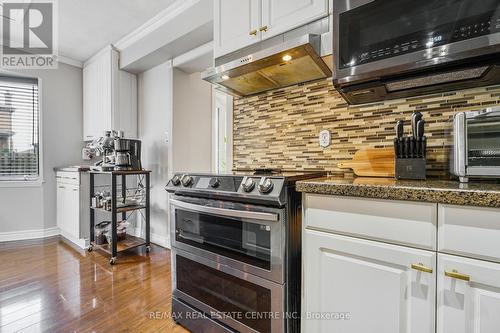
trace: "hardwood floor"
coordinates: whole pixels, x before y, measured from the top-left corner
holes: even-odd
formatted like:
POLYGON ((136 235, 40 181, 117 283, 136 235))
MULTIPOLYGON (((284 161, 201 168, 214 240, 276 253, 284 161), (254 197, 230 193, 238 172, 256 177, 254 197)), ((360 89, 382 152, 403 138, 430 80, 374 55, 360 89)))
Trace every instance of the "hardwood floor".
POLYGON ((142 247, 119 255, 117 264, 113 266, 109 265, 108 256, 98 251, 90 252, 76 250, 58 237, 43 240, 0 243, 0 332, 160 332, 189 333, 168 317, 171 307, 170 251, 153 245, 150 255, 144 254, 142 247))

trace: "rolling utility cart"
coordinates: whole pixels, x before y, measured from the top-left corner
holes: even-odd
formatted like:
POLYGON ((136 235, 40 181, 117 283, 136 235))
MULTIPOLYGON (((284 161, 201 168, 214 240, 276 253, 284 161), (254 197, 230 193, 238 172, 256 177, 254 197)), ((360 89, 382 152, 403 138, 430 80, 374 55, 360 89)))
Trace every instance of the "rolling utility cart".
POLYGON ((116 262, 118 253, 140 246, 146 246, 146 252, 150 252, 150 175, 151 171, 145 170, 130 171, 128 170, 117 170, 115 171, 90 171, 90 245, 87 250, 90 252, 95 248, 101 249, 110 255, 109 263, 113 266, 116 262), (121 214, 121 221, 126 221, 134 212, 139 213, 145 223, 144 238, 126 234, 123 239, 119 240, 117 232, 119 214, 121 214), (97 244, 95 238, 96 212, 103 212, 106 216, 110 215, 111 227, 110 241, 105 244, 97 244), (96 200, 96 196, 95 175, 105 175, 111 178, 110 195, 111 200, 102 204, 96 200), (127 176, 136 176, 138 185, 134 188, 127 188, 127 176), (118 177, 121 177, 121 196, 118 198, 118 177), (127 195, 131 191, 132 195, 127 195), (129 198, 133 196, 134 200, 129 198))

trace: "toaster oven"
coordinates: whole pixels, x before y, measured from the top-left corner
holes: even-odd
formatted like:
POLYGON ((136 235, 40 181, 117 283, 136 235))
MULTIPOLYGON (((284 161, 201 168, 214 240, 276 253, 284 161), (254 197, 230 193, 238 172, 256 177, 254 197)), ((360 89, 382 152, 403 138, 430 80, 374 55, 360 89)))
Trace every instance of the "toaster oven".
POLYGON ((453 175, 458 176, 461 182, 467 182, 469 178, 496 177, 500 178, 500 107, 496 107, 475 111, 457 113, 454 117, 453 124, 453 146, 451 150, 450 166, 450 170, 453 175))

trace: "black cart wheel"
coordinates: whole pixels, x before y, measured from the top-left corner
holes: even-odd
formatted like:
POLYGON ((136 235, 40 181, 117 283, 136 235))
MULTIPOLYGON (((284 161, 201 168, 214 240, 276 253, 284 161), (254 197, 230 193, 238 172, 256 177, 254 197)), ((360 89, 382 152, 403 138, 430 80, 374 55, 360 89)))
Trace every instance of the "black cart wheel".
POLYGON ((112 258, 111 258, 109 262, 110 262, 110 265, 115 265, 116 263, 116 258, 114 257, 112 258))
POLYGON ((89 246, 87 249, 88 252, 92 252, 93 250, 93 246, 89 246))
POLYGON ((146 246, 146 252, 149 253, 150 253, 151 249, 151 246, 146 246))

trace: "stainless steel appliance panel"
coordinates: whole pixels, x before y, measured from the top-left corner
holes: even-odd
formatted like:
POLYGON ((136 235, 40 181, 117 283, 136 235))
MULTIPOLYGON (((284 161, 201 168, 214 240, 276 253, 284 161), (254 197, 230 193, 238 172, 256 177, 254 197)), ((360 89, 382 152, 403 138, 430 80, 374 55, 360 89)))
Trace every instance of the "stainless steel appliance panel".
POLYGON ((455 115, 454 120, 453 145, 451 159, 451 173, 459 177, 461 181, 467 181, 469 177, 500 177, 500 107, 470 112, 461 112, 455 115))
POLYGON ((335 69, 334 78, 340 83, 363 80, 379 76, 398 73, 484 54, 498 52, 500 47, 500 4, 495 0, 478 1, 472 0, 439 0, 419 2, 408 0, 344 0, 334 2, 334 57, 335 69), (349 46, 349 42, 355 45, 349 46))
POLYGON ((277 333, 284 332, 284 295, 285 285, 278 284, 196 255, 173 247, 172 252, 172 265, 175 269, 172 276, 173 282, 173 297, 181 300, 205 313, 210 314, 211 318, 216 320, 242 333, 266 333, 270 332, 277 333))
POLYGON ((285 283, 284 261, 285 257, 285 210, 276 208, 197 198, 187 198, 173 195, 170 201, 170 211, 172 224, 171 237, 173 247, 182 249, 211 260, 260 277, 280 283, 285 283))

